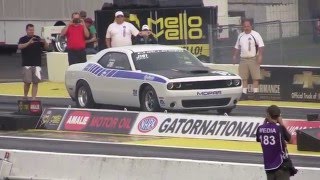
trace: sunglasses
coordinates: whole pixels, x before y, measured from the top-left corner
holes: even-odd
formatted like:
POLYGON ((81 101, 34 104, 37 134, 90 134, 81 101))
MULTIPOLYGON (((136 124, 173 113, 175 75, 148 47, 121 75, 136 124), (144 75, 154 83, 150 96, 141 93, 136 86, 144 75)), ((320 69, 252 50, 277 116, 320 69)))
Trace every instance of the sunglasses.
POLYGON ((118 18, 125 17, 121 15, 120 15, 115 17, 118 18))

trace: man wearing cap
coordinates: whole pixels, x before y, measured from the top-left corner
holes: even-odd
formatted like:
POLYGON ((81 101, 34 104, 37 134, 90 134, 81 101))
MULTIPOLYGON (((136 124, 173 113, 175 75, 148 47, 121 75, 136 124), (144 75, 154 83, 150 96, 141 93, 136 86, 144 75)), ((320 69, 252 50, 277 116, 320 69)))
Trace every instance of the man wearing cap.
POLYGON ((275 105, 271 105, 271 106, 267 108, 267 112, 265 120, 263 124, 258 127, 256 134, 256 140, 261 143, 263 153, 264 165, 268 180, 289 180, 291 175, 292 176, 298 172, 293 166, 292 162, 289 156, 286 143, 291 141, 291 136, 284 125, 282 120, 281 113, 279 107, 275 105))
POLYGON ((106 33, 106 44, 107 48, 113 47, 117 47, 122 46, 132 45, 132 41, 131 36, 135 36, 135 37, 140 33, 138 29, 134 27, 135 26, 130 23, 125 21, 124 14, 122 11, 117 11, 115 14, 115 22, 114 22, 111 24, 109 26, 106 33))
MULTIPOLYGON (((93 21, 90 17, 89 19, 91 19, 91 24, 88 29, 91 34, 96 34, 96 32, 97 32, 95 27, 93 23, 93 21)), ((87 12, 83 10, 82 10, 78 13, 80 14, 80 18, 84 20, 84 22, 87 17, 87 12)))
POLYGON ((142 32, 138 35, 136 36, 135 40, 135 44, 157 44, 157 40, 156 39, 153 35, 151 31, 148 26, 149 25, 143 25, 142 28, 142 32))
POLYGON ((92 27, 93 21, 91 18, 85 18, 85 23, 86 27, 89 31, 89 35, 90 34, 88 38, 86 38, 86 54, 96 54, 97 52, 97 50, 95 48, 95 44, 97 41, 95 28, 94 30, 90 29, 91 25, 92 27))

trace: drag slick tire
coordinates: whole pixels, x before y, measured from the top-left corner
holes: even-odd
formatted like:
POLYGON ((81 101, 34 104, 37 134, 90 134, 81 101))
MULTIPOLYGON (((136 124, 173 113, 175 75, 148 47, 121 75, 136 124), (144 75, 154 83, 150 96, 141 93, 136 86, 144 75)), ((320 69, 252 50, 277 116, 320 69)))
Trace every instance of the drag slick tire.
POLYGON ((233 109, 231 108, 227 108, 223 109, 217 109, 218 114, 220 115, 229 114, 227 115, 231 114, 231 113, 233 109))
POLYGON ((153 112, 159 112, 161 109, 159 105, 158 98, 156 93, 154 89, 149 85, 144 88, 141 95, 141 109, 142 111, 153 112))
POLYGON ((93 99, 90 87, 87 82, 83 81, 81 81, 77 83, 76 92, 76 103, 77 107, 82 108, 93 108, 95 107, 95 103, 93 99))

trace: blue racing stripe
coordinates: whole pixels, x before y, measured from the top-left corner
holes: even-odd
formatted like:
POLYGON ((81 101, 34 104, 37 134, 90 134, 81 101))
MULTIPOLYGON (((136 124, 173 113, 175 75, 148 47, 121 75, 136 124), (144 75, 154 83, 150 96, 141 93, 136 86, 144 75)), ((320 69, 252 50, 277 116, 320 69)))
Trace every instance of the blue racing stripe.
POLYGON ((140 72, 135 72, 123 70, 121 70, 107 69, 95 64, 88 64, 83 70, 91 73, 97 76, 104 77, 116 78, 133 79, 149 81, 153 81, 161 83, 166 83, 166 80, 162 78, 144 73, 140 72))

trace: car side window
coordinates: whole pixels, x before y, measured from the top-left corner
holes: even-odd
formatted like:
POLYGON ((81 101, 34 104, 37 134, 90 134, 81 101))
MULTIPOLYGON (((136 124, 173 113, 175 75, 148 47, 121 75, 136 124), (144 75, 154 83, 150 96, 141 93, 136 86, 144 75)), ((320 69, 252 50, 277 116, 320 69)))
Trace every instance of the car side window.
POLYGON ((127 70, 131 70, 131 68, 129 60, 126 54, 122 53, 114 52, 110 52, 106 54, 97 62, 103 66, 103 67, 111 69, 127 70))
POLYGON ((114 63, 113 67, 114 69, 127 70, 131 70, 131 66, 130 65, 129 60, 126 54, 122 53, 113 53, 114 63))
POLYGON ((102 67, 107 68, 108 68, 108 64, 111 57, 112 57, 112 53, 107 53, 103 56, 102 56, 98 62, 102 67))

